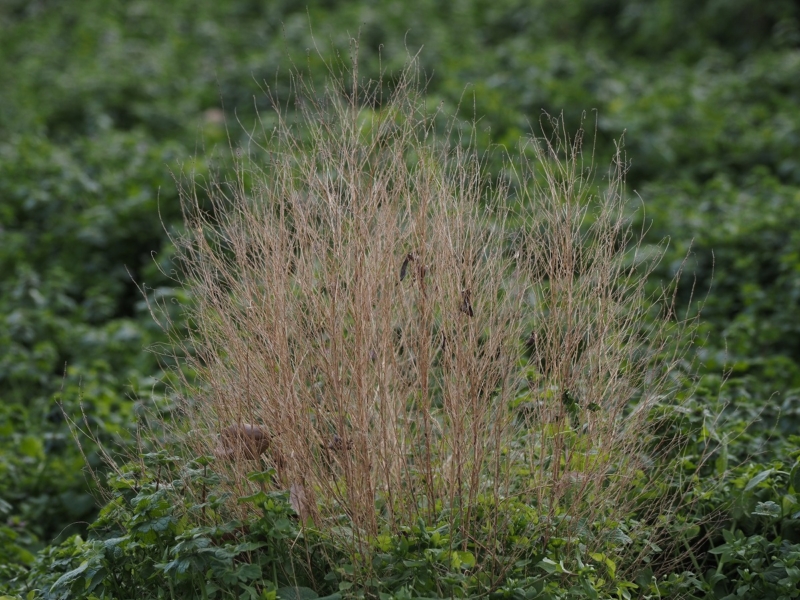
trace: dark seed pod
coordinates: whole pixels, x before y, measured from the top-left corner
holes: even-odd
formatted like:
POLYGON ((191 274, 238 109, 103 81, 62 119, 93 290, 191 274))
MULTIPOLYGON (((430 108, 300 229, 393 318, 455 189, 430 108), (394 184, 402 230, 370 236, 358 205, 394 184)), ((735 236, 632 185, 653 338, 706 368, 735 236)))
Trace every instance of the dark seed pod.
POLYGON ((474 317, 474 313, 471 304, 471 293, 469 289, 462 291, 462 302, 460 307, 460 311, 470 317, 474 317))
POLYGON ((538 334, 535 332, 533 330, 525 341, 527 348, 535 352, 538 348, 538 334))
POLYGON ((352 450, 353 444, 351 440, 346 441, 339 436, 335 434, 330 442, 327 447, 331 450, 335 452, 340 452, 346 450, 352 450))
POLYGON ((414 261, 414 254, 410 253, 406 255, 406 256, 401 266, 400 273, 400 281, 403 281, 406 276, 409 262, 414 261))
POLYGON ((565 390, 562 395, 562 400, 563 404, 567 407, 574 407, 579 408, 580 406, 578 402, 573 395, 569 390, 565 390))

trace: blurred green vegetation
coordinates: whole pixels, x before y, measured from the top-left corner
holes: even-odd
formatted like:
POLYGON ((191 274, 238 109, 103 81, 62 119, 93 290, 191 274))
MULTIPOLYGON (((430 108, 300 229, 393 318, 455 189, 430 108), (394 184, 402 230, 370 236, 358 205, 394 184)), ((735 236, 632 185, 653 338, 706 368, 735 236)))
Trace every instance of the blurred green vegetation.
MULTIPOLYGON (((410 2, 246 0, 102 1, 7 0, 0 4, 0 307, 0 582, 32 564, 34 552, 84 529, 97 513, 95 485, 84 464, 101 469, 99 450, 87 437, 77 447, 57 402, 114 453, 132 445, 139 405, 166 393, 157 360, 143 349, 162 340, 133 281, 165 301, 183 297, 170 275, 168 232, 182 226, 173 174, 227 160, 228 142, 244 144, 257 112, 270 106, 258 85, 265 81, 279 94, 286 94, 290 64, 324 75, 322 58, 350 52, 350 38, 358 38, 360 71, 365 78, 396 70, 419 48, 430 101, 479 120, 480 143, 506 145, 513 153, 520 137, 537 128, 543 112, 564 114, 568 127, 595 130, 595 161, 601 171, 622 135, 629 160, 628 193, 641 195, 645 207, 637 214, 653 243, 668 235, 672 245, 658 273, 665 281, 683 267, 679 297, 689 311, 702 302, 704 326, 697 362, 709 384, 693 401, 698 444, 724 444, 733 470, 719 469, 699 507, 713 513, 729 500, 777 502, 779 512, 730 509, 727 537, 710 531, 705 550, 745 544, 746 550, 705 554, 699 564, 727 577, 703 584, 720 598, 734 589, 753 574, 775 566, 775 544, 797 544, 797 510, 788 476, 796 460, 800 413, 800 6, 792 0, 446 0, 410 2), (709 410, 726 405, 715 435, 702 428, 709 410), (771 475, 747 489, 762 463, 771 475), (738 531, 753 543, 734 542, 738 531)), ((704 586, 686 578, 693 594, 704 586)))

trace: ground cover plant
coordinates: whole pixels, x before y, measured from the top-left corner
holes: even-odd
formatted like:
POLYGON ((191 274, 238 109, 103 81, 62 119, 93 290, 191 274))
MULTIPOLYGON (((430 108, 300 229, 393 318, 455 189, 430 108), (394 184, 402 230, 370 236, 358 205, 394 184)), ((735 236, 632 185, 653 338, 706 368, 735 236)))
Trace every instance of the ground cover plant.
MULTIPOLYGON (((624 131, 630 165, 627 190, 644 198, 646 210, 633 213, 647 232, 645 245, 670 237, 670 246, 651 280, 658 287, 684 265, 677 304, 707 297, 695 361, 701 376, 697 392, 682 400, 686 412, 679 425, 687 454, 674 468, 689 485, 698 455, 717 453, 702 466, 690 507, 674 519, 697 527, 681 527, 692 553, 663 554, 658 591, 633 592, 721 598, 734 593, 778 598, 796 596, 796 497, 798 357, 794 329, 797 320, 798 141, 798 16, 795 2, 669 2, 654 7, 631 0, 586 0, 563 5, 547 2, 371 3, 252 3, 247 1, 154 3, 143 2, 5 3, 0 7, 0 63, 10 85, 0 86, 0 315, 0 588, 11 595, 29 593, 24 574, 48 572, 53 548, 36 557, 39 549, 82 533, 58 550, 63 572, 79 567, 105 533, 86 529, 97 513, 94 486, 57 403, 75 416, 83 403, 91 432, 114 454, 135 446, 138 414, 157 397, 166 411, 174 405, 153 356, 141 348, 163 339, 132 280, 143 283, 160 296, 182 299, 182 291, 164 277, 172 250, 159 220, 180 229, 179 198, 168 171, 192 155, 199 173, 215 144, 225 145, 225 123, 236 144, 246 141, 256 104, 263 114, 269 102, 252 81, 268 80, 281 94, 290 88, 286 70, 276 71, 286 58, 321 74, 308 34, 311 21, 324 53, 347 50, 348 37, 360 28, 362 73, 373 79, 380 70, 379 46, 384 67, 397 72, 408 50, 421 47, 429 101, 452 115, 467 89, 474 93, 478 150, 499 142, 513 152, 517 141, 539 121, 541 109, 565 116, 568 131, 576 131, 583 113, 597 108, 596 156, 605 160, 624 131)), ((167 528, 151 554, 157 563, 177 542, 167 528)), ((94 470, 102 464, 97 446, 83 437, 84 450, 94 470)), ((501 174, 504 153, 494 153, 488 172, 501 174)), ((397 581, 424 568, 410 565, 397 581)), ((172 507, 179 516, 194 505, 172 507)), ((278 588, 289 580, 269 577, 278 588)))

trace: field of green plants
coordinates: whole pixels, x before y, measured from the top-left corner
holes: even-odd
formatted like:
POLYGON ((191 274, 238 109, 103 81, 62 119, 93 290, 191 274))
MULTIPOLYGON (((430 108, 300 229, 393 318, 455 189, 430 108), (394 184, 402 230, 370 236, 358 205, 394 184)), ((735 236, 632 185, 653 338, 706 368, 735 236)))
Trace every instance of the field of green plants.
MULTIPOLYGON (((393 1, 119 0, 69 2, 8 0, 0 3, 0 341, 0 598, 637 598, 800 598, 800 6, 792 0, 450 0, 393 1), (289 334, 273 363, 250 361, 260 330, 236 302, 259 297, 245 284, 260 267, 250 256, 271 256, 253 224, 275 227, 276 236, 326 232, 299 216, 307 190, 320 183, 331 156, 354 187, 370 169, 389 175, 383 190, 446 190, 482 201, 503 190, 541 219, 503 224, 498 266, 555 232, 559 203, 543 204, 508 167, 530 164, 530 178, 551 183, 575 206, 615 181, 607 169, 620 148, 626 178, 618 216, 638 257, 627 271, 612 259, 586 262, 587 273, 639 276, 639 262, 653 265, 648 279, 604 313, 600 286, 580 281, 581 269, 556 267, 575 244, 596 244, 624 262, 631 256, 619 242, 592 209, 551 245, 552 262, 529 267, 544 301, 514 336, 492 338, 509 321, 507 272, 466 268, 448 284, 423 257, 419 236, 400 240, 404 295, 417 303, 385 308, 399 326, 359 354, 338 349, 335 327, 301 360, 289 334), (312 442, 273 448, 272 457, 221 468, 212 421, 243 420, 224 400, 231 389, 250 402, 252 380, 266 391, 292 389, 303 382, 311 405, 323 396, 342 400, 312 442), (325 391, 357 380, 393 389, 376 368, 387 356, 399 362, 397 379, 417 372, 430 350, 431 377, 442 390, 426 404, 414 395, 393 424, 416 450, 383 450, 400 460, 368 495, 386 432, 349 438, 357 418, 343 407, 350 396, 325 391), (329 67, 357 63, 362 82, 381 79, 386 96, 399 87, 411 55, 425 94, 394 112, 366 95, 354 103, 374 144, 356 168, 344 158, 362 136, 333 120, 330 131, 301 125, 314 99, 344 97, 356 87, 324 88, 329 67), (217 180, 238 180, 243 195, 285 184, 290 225, 267 212, 226 209, 217 180), (437 111, 444 116, 429 128, 439 136, 457 114, 466 157, 450 172, 413 120, 437 111), (498 413, 482 408, 448 408, 448 373, 455 389, 486 366, 486 385, 474 394, 493 410, 508 393, 508 429, 498 433, 498 413), (553 124, 569 138, 584 128, 583 161, 570 176, 570 149, 536 152, 519 140, 552 136, 553 124), (569 337, 575 313, 593 328, 606 313, 625 325, 614 338, 569 337), (587 433, 635 422, 641 436, 590 452, 587 433), (575 282, 599 312, 575 312, 559 291, 575 282), (609 370, 585 383, 580 373, 617 356, 631 391, 609 370), (675 309, 670 330, 653 298, 664 288, 675 309), (452 318, 423 305, 447 300, 448 288, 457 300, 452 318), (547 320, 547 358, 544 365, 533 331, 547 320), (270 133, 290 159, 253 146, 270 133), (298 72, 320 92, 298 103, 298 72), (486 188, 457 187, 459 172, 485 181, 486 188), (440 451, 430 451, 428 427, 439 428, 440 451), (270 93, 282 103, 287 130, 273 112, 270 93), (304 503, 315 489, 321 495, 319 515, 304 503), (527 385, 507 391, 512 366, 527 385), (426 162, 433 166, 403 172, 404 160, 426 162), (296 380, 284 380, 281 360, 293 366, 296 380), (325 378, 332 362, 347 375, 325 378), (509 361, 509 344, 520 350, 521 361, 509 361), (240 253, 230 230, 247 242, 240 253), (470 150, 483 161, 472 172, 470 150), (185 359, 174 361, 175 338, 185 359), (623 401, 615 414, 603 403, 623 401)), ((299 243, 285 251, 290 284, 257 289, 330 310, 344 344, 359 346, 358 305, 358 283, 384 281, 346 261, 308 265, 324 285, 303 289, 299 243), (352 304, 337 312, 331 281, 348 269, 352 304)), ((483 237, 452 205, 428 242, 434 249, 463 224, 464 249, 483 237)), ((316 335, 324 325, 288 304, 282 319, 316 335)), ((323 420, 298 410, 292 431, 312 431, 323 420)), ((371 257, 385 238, 353 235, 371 257)), ((363 207, 372 223, 388 204, 363 207)), ((342 219, 357 231, 354 207, 342 219)))

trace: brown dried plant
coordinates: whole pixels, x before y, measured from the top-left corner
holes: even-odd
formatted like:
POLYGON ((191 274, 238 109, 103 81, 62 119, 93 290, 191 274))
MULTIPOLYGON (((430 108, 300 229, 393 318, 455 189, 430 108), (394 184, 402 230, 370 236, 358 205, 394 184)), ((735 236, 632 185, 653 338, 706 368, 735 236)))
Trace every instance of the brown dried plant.
POLYGON ((583 163, 582 130, 572 140, 563 129, 563 120, 548 118, 542 129, 551 135, 528 139, 520 150, 521 164, 514 170, 525 208, 520 260, 526 265, 525 281, 530 285, 527 383, 530 391, 525 407, 525 452, 530 471, 527 501, 560 525, 551 534, 587 534, 593 529, 621 538, 620 546, 638 533, 649 537, 649 543, 634 545, 625 570, 635 571, 639 560, 652 553, 656 541, 669 546, 663 536, 670 514, 687 499, 678 480, 665 471, 680 445, 680 440, 657 434, 659 419, 653 415, 656 407, 676 408, 678 388, 690 386, 693 368, 687 356, 695 336, 697 317, 681 317, 674 312, 674 281, 654 294, 648 292, 648 280, 663 255, 664 246, 644 246, 644 232, 631 229, 630 208, 625 195, 625 164, 620 147, 605 178, 605 190, 598 191, 591 176, 594 166, 583 163), (628 530, 629 536, 613 526, 634 514, 642 531, 628 530))
MULTIPOLYGON (((189 178, 181 187, 187 234, 175 239, 190 297, 188 338, 175 337, 183 443, 193 455, 215 456, 212 466, 235 496, 254 492, 246 474, 256 469, 255 457, 276 470, 272 486, 288 490, 306 522, 336 535, 351 550, 368 553, 377 533, 397 532, 421 519, 428 523, 449 519, 457 538, 490 556, 503 546, 513 518, 510 501, 528 505, 540 518, 530 520, 530 543, 545 543, 548 536, 621 520, 632 508, 642 513, 641 490, 658 490, 658 456, 665 444, 652 434, 651 407, 671 398, 673 368, 681 358, 687 324, 674 319, 670 297, 650 298, 644 284, 661 253, 646 254, 630 227, 624 191, 624 162, 617 155, 601 192, 583 161, 580 135, 570 140, 558 120, 544 124, 549 135, 525 141, 518 160, 508 159, 505 175, 492 180, 473 140, 475 128, 428 110, 413 61, 383 98, 384 83, 360 82, 356 67, 348 76, 333 73, 322 90, 295 73, 293 111, 275 101, 272 117, 237 155, 235 177, 227 180, 189 178), (246 431, 255 440, 236 450, 246 431)), ((650 524, 670 501, 651 503, 650 524)))

